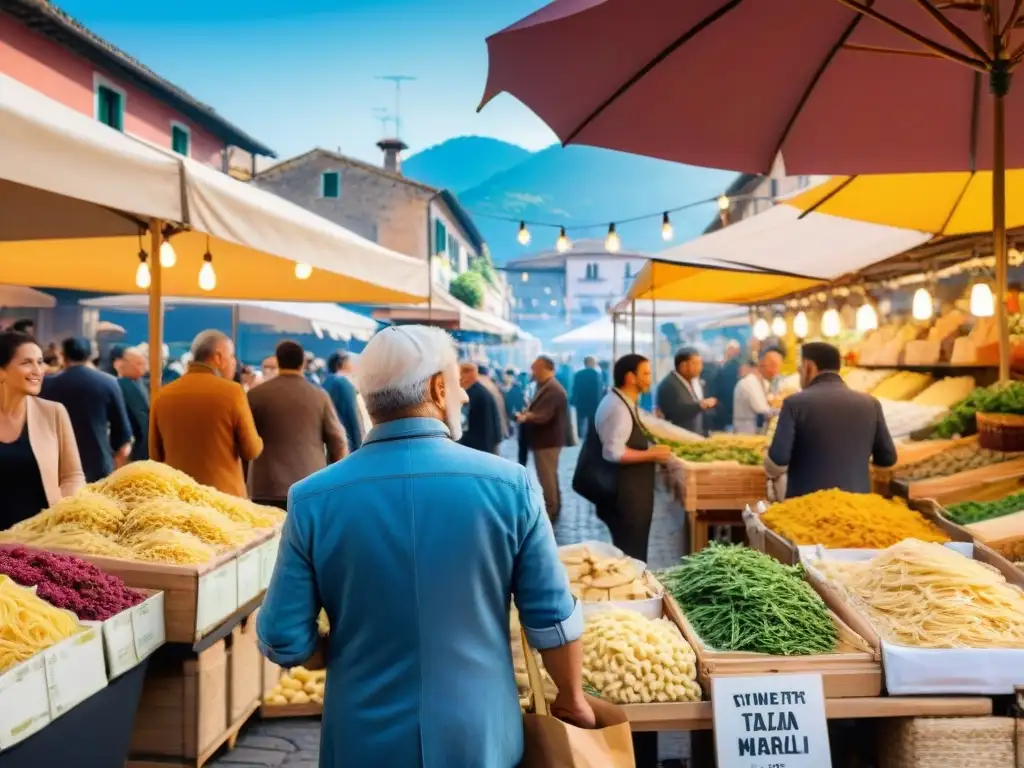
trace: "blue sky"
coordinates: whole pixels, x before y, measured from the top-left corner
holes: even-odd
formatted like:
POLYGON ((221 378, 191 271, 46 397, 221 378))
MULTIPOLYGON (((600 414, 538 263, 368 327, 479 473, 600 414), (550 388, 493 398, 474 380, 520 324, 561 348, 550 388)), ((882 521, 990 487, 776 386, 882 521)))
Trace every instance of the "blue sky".
POLYGON ((179 0, 174 3, 139 3, 122 0, 56 0, 63 9, 96 32, 206 103, 285 157, 322 145, 375 163, 382 124, 373 116, 376 107, 393 111, 394 85, 374 78, 380 75, 411 75, 419 79, 402 85, 402 135, 413 153, 458 135, 486 135, 536 150, 555 142, 555 137, 541 121, 511 97, 501 96, 478 115, 475 110, 484 87, 487 65, 485 37, 544 5, 544 0, 294 0, 179 0))

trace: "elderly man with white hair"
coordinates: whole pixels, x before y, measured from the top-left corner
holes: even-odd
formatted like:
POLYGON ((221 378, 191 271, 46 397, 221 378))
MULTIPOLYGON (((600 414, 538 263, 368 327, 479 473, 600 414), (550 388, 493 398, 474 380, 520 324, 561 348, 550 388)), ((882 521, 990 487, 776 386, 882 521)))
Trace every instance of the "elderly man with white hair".
POLYGON ((185 374, 162 388, 151 404, 149 444, 151 458, 181 470, 197 481, 236 496, 246 497, 246 490, 242 462, 254 460, 262 453, 263 443, 256 429, 246 393, 233 379, 237 365, 233 341, 221 331, 209 330, 198 334, 191 348, 192 359, 185 374))
POLYGON ((304 663, 317 649, 316 618, 323 607, 332 629, 326 642, 327 680, 320 758, 320 766, 419 766, 423 768, 514 768, 523 758, 523 734, 509 641, 509 608, 513 595, 522 626, 533 647, 539 650, 559 692, 552 711, 564 719, 592 728, 595 716, 582 692, 581 605, 573 598, 542 501, 521 466, 459 445, 463 394, 454 345, 443 330, 416 325, 386 328, 371 339, 361 357, 359 385, 374 424, 359 451, 292 487, 279 555, 257 625, 261 650, 271 661, 287 667, 304 663))

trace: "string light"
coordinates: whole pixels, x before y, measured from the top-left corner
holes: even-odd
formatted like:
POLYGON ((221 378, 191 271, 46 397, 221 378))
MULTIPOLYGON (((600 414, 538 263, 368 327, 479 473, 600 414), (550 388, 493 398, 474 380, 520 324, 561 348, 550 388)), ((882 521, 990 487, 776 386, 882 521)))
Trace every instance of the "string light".
POLYGON ((212 263, 212 254, 207 250, 203 257, 203 264, 199 272, 198 281, 200 289, 206 291, 213 291, 216 287, 216 275, 212 263))
POLYGON ((140 262, 136 270, 135 281, 136 286, 141 289, 148 289, 151 284, 151 275, 147 259, 148 255, 145 251, 140 249, 138 256, 140 262))
POLYGON ((809 330, 809 325, 807 316, 805 312, 801 309, 794 318, 793 327, 794 334, 800 339, 803 339, 807 337, 809 330))
POLYGON ((294 269, 296 278, 300 280, 307 280, 312 274, 313 269, 311 265, 304 263, 296 263, 294 269))
POLYGON ((605 242, 605 250, 611 253, 616 253, 620 251, 621 247, 621 241, 619 236, 616 231, 614 223, 610 223, 605 242))
POLYGON ((662 222, 661 234, 663 241, 671 241, 674 236, 674 230, 669 217, 669 213, 666 211, 663 215, 662 222))
POLYGON ((772 321, 771 328, 773 335, 779 338, 785 336, 787 329, 787 325, 784 317, 780 314, 776 314, 772 321))
POLYGON ((914 319, 922 321, 931 319, 934 310, 932 297, 927 288, 921 287, 915 291, 912 302, 912 315, 914 319))
POLYGON ((856 330, 862 333, 878 329, 878 316, 874 307, 869 303, 865 303, 857 309, 856 316, 856 330))
POLYGON ((160 244, 159 256, 161 268, 171 268, 175 266, 177 262, 177 255, 175 250, 169 240, 165 240, 160 244))
POLYGON ((836 309, 833 307, 827 309, 822 316, 821 325, 822 334, 826 337, 833 337, 838 336, 842 329, 842 323, 840 315, 836 309))
POLYGON ((529 231, 527 228, 525 221, 521 221, 517 237, 519 243, 524 246, 528 245, 532 239, 529 231))
POLYGON ((560 253, 566 253, 572 248, 572 244, 566 233, 565 227, 561 227, 559 236, 556 242, 556 250, 560 253))
POLYGON ((977 317, 992 317, 995 313, 995 305, 993 292, 987 283, 983 282, 977 282, 972 287, 970 297, 970 310, 972 314, 977 317))
POLYGON ((770 333, 770 329, 767 319, 766 321, 762 316, 755 321, 753 328, 753 334, 756 339, 760 341, 767 339, 770 333))

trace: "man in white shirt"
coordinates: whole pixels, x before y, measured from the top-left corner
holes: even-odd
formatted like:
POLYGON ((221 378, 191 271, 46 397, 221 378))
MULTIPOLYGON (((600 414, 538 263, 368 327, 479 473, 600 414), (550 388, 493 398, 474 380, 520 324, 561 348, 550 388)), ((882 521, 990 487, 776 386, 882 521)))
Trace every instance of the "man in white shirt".
POLYGON ((761 353, 757 368, 746 375, 737 383, 734 394, 733 419, 734 432, 738 434, 758 434, 760 430, 759 420, 764 422, 772 414, 776 406, 774 399, 770 394, 771 383, 778 374, 783 361, 782 355, 775 349, 768 349, 761 353))

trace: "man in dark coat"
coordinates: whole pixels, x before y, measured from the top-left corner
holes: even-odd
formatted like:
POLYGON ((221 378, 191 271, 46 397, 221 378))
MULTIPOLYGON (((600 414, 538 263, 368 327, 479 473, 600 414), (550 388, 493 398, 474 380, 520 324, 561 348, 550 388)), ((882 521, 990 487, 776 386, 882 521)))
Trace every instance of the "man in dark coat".
POLYGON ((871 491, 870 466, 891 467, 897 462, 897 453, 879 402, 873 397, 849 389, 839 375, 841 357, 838 348, 823 342, 813 342, 803 345, 800 371, 802 391, 787 398, 783 403, 775 434, 765 462, 766 470, 773 480, 787 474, 785 498, 791 498, 833 488, 854 493, 867 493, 871 491))
POLYGON ((467 394, 468 402, 465 407, 467 415, 467 424, 460 442, 464 446, 488 453, 497 454, 502 437, 501 420, 497 401, 487 388, 480 382, 478 366, 471 363, 463 363, 460 367, 460 384, 467 394))
POLYGON ((515 423, 515 415, 525 408, 525 396, 524 389, 520 383, 513 368, 505 371, 505 385, 504 398, 506 409, 506 414, 510 424, 515 423))
POLYGON ((143 378, 147 369, 147 357, 138 349, 134 347, 120 350, 113 364, 117 377, 117 382, 123 396, 133 436, 133 441, 129 461, 141 461, 149 458, 149 438, 150 400, 149 390, 143 385, 143 378))
POLYGON ((358 409, 358 393, 355 385, 350 378, 352 370, 351 358, 344 353, 336 352, 329 357, 327 364, 329 373, 324 382, 323 387, 330 397, 346 435, 349 452, 359 449, 364 437, 358 409))
POLYGON ((593 357, 588 356, 584 360, 584 368, 577 372, 574 377, 571 390, 571 403, 576 410, 578 435, 581 440, 586 436, 589 426, 593 423, 597 408, 604 392, 601 374, 593 357))
POLYGON ((741 355, 741 346, 737 341, 731 340, 726 347, 724 360, 715 377, 713 385, 709 387, 709 395, 716 398, 718 402, 714 412, 714 427, 722 432, 733 425, 734 394, 736 386, 740 379, 741 355))
POLYGON ((701 379, 703 364, 699 352, 691 347, 684 347, 675 354, 675 369, 664 378, 657 388, 657 406, 666 420, 677 426, 700 435, 708 435, 710 424, 706 423, 717 403, 716 398, 705 396, 704 383, 701 379))

